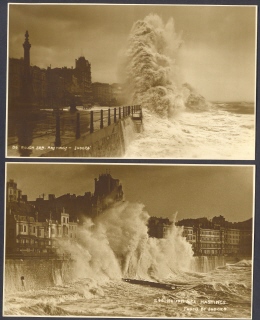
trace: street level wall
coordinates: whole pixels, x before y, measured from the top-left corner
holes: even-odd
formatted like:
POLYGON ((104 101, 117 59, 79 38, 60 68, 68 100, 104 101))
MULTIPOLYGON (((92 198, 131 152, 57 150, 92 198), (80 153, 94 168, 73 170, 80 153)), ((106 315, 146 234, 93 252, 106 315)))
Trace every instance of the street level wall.
MULTIPOLYGON (((5 293, 11 293, 19 291, 36 290, 59 285, 63 285, 77 279, 78 275, 76 262, 70 259, 66 260, 58 259, 38 258, 25 259, 11 259, 7 258, 5 261, 5 266, 4 289, 5 293), (21 277, 24 277, 24 287, 22 286, 21 277)), ((200 272, 209 272, 220 266, 224 266, 231 261, 228 257, 222 256, 206 257, 208 256, 199 256, 201 257, 196 257, 192 266, 190 266, 193 271, 200 272)), ((236 263, 239 259, 233 259, 232 263, 236 263)))

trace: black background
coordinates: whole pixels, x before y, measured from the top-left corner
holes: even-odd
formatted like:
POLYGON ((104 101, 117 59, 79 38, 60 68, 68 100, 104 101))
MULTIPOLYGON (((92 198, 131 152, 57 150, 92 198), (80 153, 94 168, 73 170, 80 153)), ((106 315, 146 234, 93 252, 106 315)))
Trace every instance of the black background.
MULTIPOLYGON (((0 295, 2 298, 3 290, 3 255, 4 233, 4 214, 5 210, 4 205, 5 183, 5 162, 48 162, 53 163, 57 162, 100 163, 161 163, 196 164, 227 164, 232 165, 251 164, 256 165, 255 212, 254 252, 254 269, 253 276, 254 280, 253 289, 253 307, 252 320, 260 320, 260 220, 258 215, 260 214, 260 201, 259 194, 260 180, 258 167, 260 164, 260 143, 258 143, 259 137, 260 116, 258 111, 259 91, 257 90, 256 104, 256 161, 231 161, 199 160, 146 160, 106 159, 108 160, 100 159, 57 159, 53 158, 48 160, 39 158, 35 159, 11 158, 5 159, 5 143, 6 121, 6 77, 7 55, 7 21, 8 3, 95 3, 109 3, 114 4, 118 3, 139 4, 169 4, 226 5, 258 5, 258 1, 253 0, 241 1, 200 1, 196 0, 192 1, 137 1, 109 1, 105 0, 101 1, 58 1, 35 1, 29 0, 25 1, 14 1, 0 0, 0 236, 2 243, 0 246, 0 295)), ((259 59, 259 22, 257 25, 257 56, 259 59)), ((258 89, 258 77, 260 69, 260 64, 257 62, 257 88, 258 89)), ((2 303, 1 308, 0 316, 2 319, 2 303)))

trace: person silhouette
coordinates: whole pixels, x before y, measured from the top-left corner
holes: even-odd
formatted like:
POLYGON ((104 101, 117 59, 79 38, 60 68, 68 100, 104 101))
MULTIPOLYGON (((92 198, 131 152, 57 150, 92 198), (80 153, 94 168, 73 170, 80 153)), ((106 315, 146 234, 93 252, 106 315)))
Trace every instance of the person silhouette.
POLYGON ((24 276, 21 276, 21 282, 22 290, 25 290, 25 280, 24 276))

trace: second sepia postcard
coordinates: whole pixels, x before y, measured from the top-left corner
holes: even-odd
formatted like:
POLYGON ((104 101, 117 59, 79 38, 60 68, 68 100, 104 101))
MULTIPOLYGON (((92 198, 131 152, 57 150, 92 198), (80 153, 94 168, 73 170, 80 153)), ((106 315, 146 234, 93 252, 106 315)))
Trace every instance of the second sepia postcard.
POLYGON ((5 254, 3 316, 34 316, 149 318, 252 319, 252 277, 254 214, 254 185, 255 167, 251 165, 238 166, 216 165, 131 165, 56 163, 14 163, 6 163, 5 254))

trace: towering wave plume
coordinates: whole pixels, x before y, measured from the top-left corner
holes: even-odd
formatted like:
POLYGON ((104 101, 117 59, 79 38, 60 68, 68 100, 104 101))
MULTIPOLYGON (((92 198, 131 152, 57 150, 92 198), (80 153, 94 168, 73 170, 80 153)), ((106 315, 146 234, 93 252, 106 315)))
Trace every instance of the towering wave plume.
POLYGON ((181 37, 175 32, 173 19, 170 19, 167 24, 164 24, 161 18, 156 15, 150 14, 144 20, 140 20, 135 23, 131 31, 128 44, 128 48, 126 52, 126 62, 127 82, 133 103, 142 104, 142 106, 156 112, 162 116, 167 116, 175 110, 184 107, 182 100, 176 86, 173 81, 174 60, 172 58, 181 44, 181 37))
POLYGON ((128 45, 125 56, 126 84, 127 82, 128 93, 131 97, 132 103, 137 104, 141 104, 144 108, 154 112, 163 117, 170 117, 178 111, 193 106, 195 101, 195 108, 199 105, 204 107, 208 104, 202 96, 196 94, 194 89, 188 85, 181 86, 181 81, 177 65, 175 61, 179 48, 182 43, 181 34, 176 33, 174 25, 174 21, 172 18, 165 24, 159 16, 154 14, 150 14, 142 20, 137 21, 133 26, 129 38, 128 45))
POLYGON ((150 14, 142 20, 137 21, 133 26, 128 41, 128 45, 124 55, 124 62, 121 66, 122 81, 125 85, 128 104, 140 104, 142 107, 143 119, 141 132, 126 134, 125 158, 215 158, 223 154, 223 144, 218 150, 219 140, 226 140, 227 152, 231 153, 232 148, 230 141, 223 129, 223 122, 216 122, 212 114, 214 107, 189 84, 184 82, 181 68, 176 64, 181 54, 180 46, 185 45, 180 34, 175 31, 174 22, 172 18, 165 24, 158 15, 150 14), (221 123, 216 129, 215 126, 221 123))

